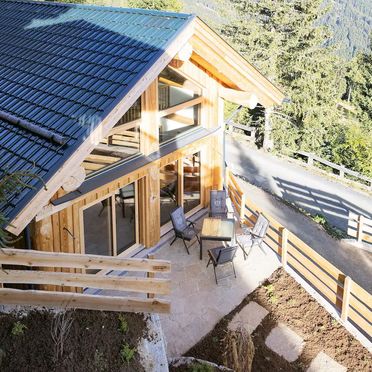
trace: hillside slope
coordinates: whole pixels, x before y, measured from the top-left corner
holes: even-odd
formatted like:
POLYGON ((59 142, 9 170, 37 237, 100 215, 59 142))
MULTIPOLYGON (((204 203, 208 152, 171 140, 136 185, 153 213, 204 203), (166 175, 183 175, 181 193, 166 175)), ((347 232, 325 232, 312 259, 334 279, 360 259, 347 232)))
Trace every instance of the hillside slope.
MULTIPOLYGON (((368 47, 369 39, 369 35, 372 31, 372 0, 326 0, 326 4, 332 5, 332 10, 324 17, 324 23, 328 25, 332 28, 334 33, 333 42, 338 43, 340 48, 340 53, 347 58, 352 57, 359 50, 364 50, 368 47)), ((184 4, 184 11, 196 14, 201 18, 209 25, 214 28, 219 28, 222 24, 227 23, 234 19, 237 15, 231 1, 225 0, 183 0, 184 4)))

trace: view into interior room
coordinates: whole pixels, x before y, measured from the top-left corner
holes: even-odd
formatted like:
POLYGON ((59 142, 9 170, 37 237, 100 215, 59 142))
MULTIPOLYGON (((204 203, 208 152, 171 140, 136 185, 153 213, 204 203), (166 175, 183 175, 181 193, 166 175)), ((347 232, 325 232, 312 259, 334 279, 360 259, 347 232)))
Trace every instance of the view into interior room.
POLYGON ((87 176, 114 164, 124 159, 126 159, 140 152, 140 130, 141 108, 141 98, 139 98, 111 130, 109 135, 102 140, 85 160, 83 163, 87 176))
POLYGON ((120 189, 114 195, 102 200, 99 202, 90 206, 83 210, 84 236, 84 243, 85 253, 92 254, 114 256, 122 253, 137 242, 136 227, 137 220, 136 205, 136 184, 132 183, 120 189))
POLYGON ((190 211, 196 207, 201 204, 201 194, 200 163, 200 152, 187 156, 183 160, 183 204, 185 213, 190 211))
POLYGON ((159 89, 159 106, 160 116, 159 139, 160 143, 167 141, 191 129, 196 126, 200 125, 200 118, 202 95, 202 90, 200 86, 183 76, 169 67, 166 67, 159 76, 158 91, 159 89))
POLYGON ((165 224, 170 221, 170 214, 178 205, 178 170, 177 172, 178 162, 176 161, 175 161, 160 168, 160 222, 162 227, 165 224))

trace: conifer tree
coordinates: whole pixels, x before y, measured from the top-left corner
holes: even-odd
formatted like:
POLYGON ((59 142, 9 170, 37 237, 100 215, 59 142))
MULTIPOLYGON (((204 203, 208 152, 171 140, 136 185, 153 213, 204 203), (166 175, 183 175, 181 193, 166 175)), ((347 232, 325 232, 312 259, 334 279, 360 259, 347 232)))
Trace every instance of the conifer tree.
POLYGON ((322 5, 324 0, 262 0, 258 1, 246 0, 232 0, 240 13, 240 18, 222 29, 222 33, 229 38, 246 58, 253 63, 276 84, 282 87, 286 94, 291 100, 291 104, 281 106, 272 117, 274 145, 279 151, 297 147, 327 156, 327 146, 332 140, 334 136, 334 126, 340 125, 342 120, 341 113, 337 108, 337 104, 345 90, 346 85, 345 81, 344 64, 336 55, 333 49, 325 46, 331 35, 328 29, 320 24, 320 20, 327 11, 322 5))

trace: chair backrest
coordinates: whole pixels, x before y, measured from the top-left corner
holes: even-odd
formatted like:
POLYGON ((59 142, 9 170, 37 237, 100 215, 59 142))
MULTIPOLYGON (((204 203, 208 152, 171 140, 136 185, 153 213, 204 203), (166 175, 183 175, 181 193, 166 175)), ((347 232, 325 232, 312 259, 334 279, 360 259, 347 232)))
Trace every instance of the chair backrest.
POLYGON ((178 207, 173 211, 172 211, 170 215, 172 224, 175 231, 183 231, 186 227, 187 229, 187 223, 183 208, 182 206, 178 207))
POLYGON ((227 208, 226 203, 226 199, 227 195, 225 190, 211 190, 210 193, 210 207, 211 213, 217 213, 215 214, 221 213, 221 214, 226 212, 227 208))
POLYGON ((267 218, 265 217, 260 213, 258 216, 257 220, 252 230, 252 233, 262 238, 264 238, 267 232, 269 226, 269 222, 267 218))
POLYGON ((217 264, 221 263, 232 262, 236 254, 238 247, 239 246, 234 246, 230 247, 227 247, 221 248, 217 257, 217 264))

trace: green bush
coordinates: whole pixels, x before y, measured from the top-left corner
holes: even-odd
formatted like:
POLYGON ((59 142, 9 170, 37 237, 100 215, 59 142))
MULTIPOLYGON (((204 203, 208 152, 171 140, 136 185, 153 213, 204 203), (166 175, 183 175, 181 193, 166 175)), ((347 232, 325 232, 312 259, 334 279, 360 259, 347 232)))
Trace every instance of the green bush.
POLYGON ((13 324, 13 326, 11 332, 12 335, 15 336, 23 335, 25 330, 27 329, 27 326, 19 321, 18 321, 13 324))

